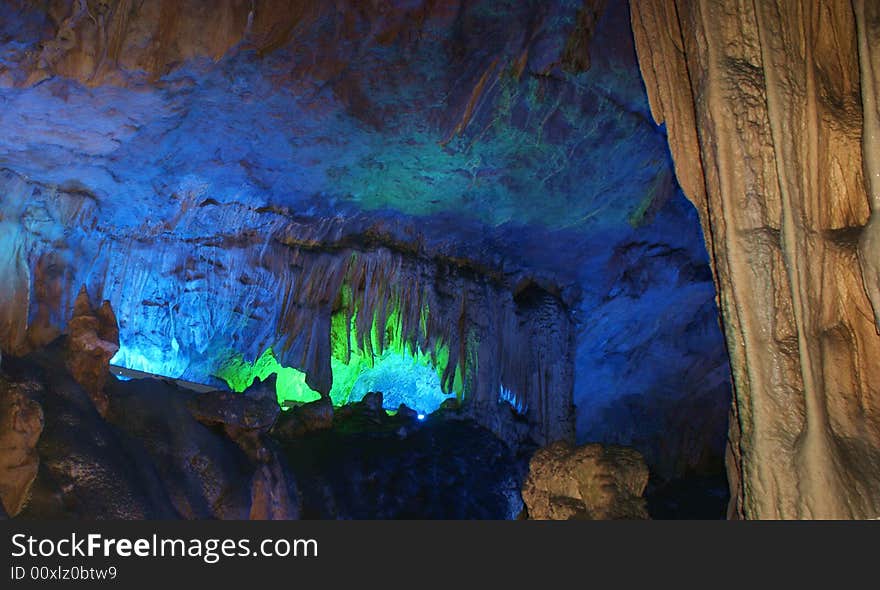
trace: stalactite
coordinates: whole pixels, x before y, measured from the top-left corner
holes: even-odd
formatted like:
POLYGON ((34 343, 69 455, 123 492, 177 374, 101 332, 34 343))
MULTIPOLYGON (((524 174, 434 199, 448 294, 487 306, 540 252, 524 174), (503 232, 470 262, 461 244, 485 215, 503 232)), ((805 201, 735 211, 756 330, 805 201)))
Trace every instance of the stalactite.
MULTIPOLYGON (((210 238, 186 238, 199 212, 198 199, 182 196, 174 233, 145 225, 117 233, 94 232, 80 196, 59 192, 33 201, 46 207, 47 225, 66 227, 67 245, 24 231, 17 240, 25 275, 36 287, 2 292, 22 299, 3 308, 27 318, 26 303, 37 309, 40 326, 8 325, 2 338, 7 351, 38 327, 46 334, 62 332, 75 297, 71 285, 83 285, 111 303, 120 321, 121 350, 115 361, 129 368, 197 382, 211 382, 221 366, 240 355, 248 363, 272 348, 280 365, 305 372, 307 386, 327 397, 333 388, 334 355, 372 359, 389 349, 428 354, 437 368, 443 390, 462 394, 477 417, 495 412, 503 384, 518 407, 527 408, 534 436, 540 442, 573 438, 572 407, 571 322, 565 303, 533 283, 526 296, 516 295, 502 277, 485 275, 462 266, 460 261, 437 258, 345 234, 332 224, 305 224, 275 216, 253 224, 271 232, 271 237, 218 234, 210 238), (344 339, 330 342, 335 322, 352 330, 344 339), (39 263, 49 254, 56 257, 46 264, 39 263)), ((18 177, 11 177, 18 195, 34 189, 18 177)), ((229 212, 229 227, 241 217, 229 212)))

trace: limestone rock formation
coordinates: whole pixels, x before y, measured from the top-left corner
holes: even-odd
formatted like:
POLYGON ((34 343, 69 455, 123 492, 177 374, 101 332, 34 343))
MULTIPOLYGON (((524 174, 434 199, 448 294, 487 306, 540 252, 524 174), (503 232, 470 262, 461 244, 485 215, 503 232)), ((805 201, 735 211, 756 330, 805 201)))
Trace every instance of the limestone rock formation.
POLYGON ((383 392, 369 392, 362 398, 361 402, 366 412, 378 415, 383 411, 383 392))
POLYGON ((641 519, 648 518, 643 496, 648 482, 648 469, 641 455, 633 449, 595 444, 574 447, 562 441, 538 450, 531 458, 528 476, 524 484, 522 494, 530 519, 547 520, 584 519, 588 520, 641 519))
POLYGON ((279 438, 296 438, 308 433, 329 429, 333 426, 334 410, 331 400, 323 398, 293 408, 281 415, 273 429, 273 434, 279 438))
POLYGON ((300 515, 298 497, 291 494, 291 475, 285 471, 280 460, 280 456, 271 451, 267 451, 266 459, 258 465, 251 482, 251 508, 248 516, 249 520, 291 520, 298 519, 300 515))
POLYGON ((84 286, 75 300, 73 315, 67 325, 68 334, 66 341, 67 348, 66 361, 67 366, 76 380, 89 394, 101 415, 106 414, 108 403, 104 386, 110 373, 109 362, 119 349, 119 332, 116 318, 108 301, 104 301, 98 309, 93 308, 84 286))
MULTIPOLYGON (((422 422, 382 413, 379 425, 351 416, 328 428, 300 437, 277 436, 273 433, 233 440, 220 421, 239 421, 245 414, 235 398, 217 397, 218 405, 198 403, 204 424, 193 418, 192 401, 199 396, 160 378, 110 382, 108 415, 100 416, 86 393, 63 368, 61 344, 22 358, 4 359, 4 372, 38 385, 26 394, 41 405, 19 404, 17 432, 10 436, 5 405, 0 411, 3 421, 0 481, 3 503, 9 511, 7 490, 15 486, 15 498, 21 497, 20 485, 34 478, 28 504, 14 516, 29 519, 174 519, 419 518, 513 518, 521 509, 520 491, 525 467, 505 443, 472 421, 439 419, 422 422), (9 449, 14 449, 16 468, 11 472, 6 470, 9 449), (45 407, 45 430, 39 435, 38 409, 45 407), (39 454, 39 468, 31 461, 39 454), (21 469, 23 451, 28 458, 21 469)), ((3 380, 0 401, 13 399, 3 380)))
POLYGON ((257 400, 267 399, 273 401, 277 401, 277 374, 273 373, 265 379, 261 379, 256 377, 252 385, 243 392, 246 397, 257 400))
MULTIPOLYGON (((272 347, 280 364, 306 373, 308 386, 327 396, 334 364, 350 353, 381 354, 391 341, 421 348, 442 369, 444 386, 460 386, 468 415, 508 440, 608 440, 637 447, 670 478, 702 462, 702 447, 721 453, 729 374, 696 214, 677 188, 664 136, 651 121, 632 46, 626 0, 477 0, 384 2, 299 0, 129 2, 0 0, 0 277, 0 349, 22 356, 66 333, 79 287, 111 302, 120 324, 119 366, 217 387, 217 369, 231 358, 255 359, 272 347), (354 322, 358 335, 336 341, 328 332, 354 322)), ((212 514, 219 484, 178 503, 187 513, 212 514)))
POLYGON ((400 404, 396 411, 396 415, 404 419, 411 421, 417 420, 419 415, 417 411, 410 408, 404 404, 400 404))
POLYGON ((30 397, 29 392, 39 386, 29 382, 15 384, 0 376, 0 502, 6 515, 14 517, 22 510, 29 496, 30 488, 36 477, 39 464, 39 457, 36 447, 44 426, 42 407, 30 397))
POLYGON ((440 417, 414 422, 399 416, 365 416, 366 408, 361 407, 349 415, 337 414, 335 427, 285 444, 287 462, 296 475, 301 498, 303 518, 342 519, 513 519, 523 510, 520 492, 525 474, 525 464, 505 442, 471 420, 444 419, 440 417))
POLYGON ((728 471, 732 493, 729 516, 751 518, 876 518, 880 516, 880 340, 876 318, 879 252, 877 248, 878 128, 877 112, 878 3, 867 1, 790 2, 786 0, 746 3, 723 0, 647 0, 632 3, 632 23, 641 67, 655 120, 666 125, 677 174, 687 195, 699 210, 714 271, 735 386, 728 445, 728 471))
POLYGON ((255 520, 285 520, 296 519, 299 515, 297 499, 291 497, 292 483, 290 473, 285 473, 278 450, 265 436, 274 426, 281 411, 275 399, 264 397, 259 399, 236 393, 215 391, 198 394, 188 401, 187 406, 195 419, 204 425, 221 427, 228 437, 236 442, 255 466, 250 485, 251 492, 249 518, 255 520))
POLYGON ((368 392, 362 400, 343 406, 333 413, 337 420, 347 421, 349 420, 355 423, 360 427, 377 426, 383 423, 388 415, 383 407, 383 394, 380 392, 368 392))
POLYGON ((215 391, 199 394, 189 400, 188 407, 198 422, 211 426, 215 425, 223 427, 233 440, 240 435, 253 434, 257 435, 267 433, 275 423, 280 411, 277 402, 267 399, 255 400, 243 395, 229 392, 215 391))

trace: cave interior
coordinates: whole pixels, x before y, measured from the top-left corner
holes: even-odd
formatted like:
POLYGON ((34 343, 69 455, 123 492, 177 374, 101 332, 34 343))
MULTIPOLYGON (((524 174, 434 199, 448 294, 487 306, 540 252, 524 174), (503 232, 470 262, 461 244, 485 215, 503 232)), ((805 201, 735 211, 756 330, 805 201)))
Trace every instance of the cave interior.
POLYGON ((872 3, 788 14, 725 2, 590 0, 337 0, 0 0, 0 485, 1 515, 19 518, 457 518, 696 518, 870 515, 877 500, 878 449, 877 370, 864 360, 879 346, 870 305, 873 254, 864 255, 870 204, 862 175, 861 126, 878 125, 866 72, 880 72, 872 3), (826 467, 832 481, 856 482, 852 498, 835 503, 814 490, 826 467), (782 88, 800 87, 799 69, 783 62, 801 49, 806 92, 830 99, 800 103, 782 88), (800 115, 840 123, 805 140, 800 115), (814 30, 816 42, 768 37, 777 17, 784 32, 814 30), (825 181, 847 186, 825 215, 821 198, 825 181), (825 280, 821 266, 839 278, 834 296, 811 297, 825 280), (828 21, 838 26, 850 49, 826 48, 828 21), (820 172, 804 191, 788 190, 812 169, 820 172))

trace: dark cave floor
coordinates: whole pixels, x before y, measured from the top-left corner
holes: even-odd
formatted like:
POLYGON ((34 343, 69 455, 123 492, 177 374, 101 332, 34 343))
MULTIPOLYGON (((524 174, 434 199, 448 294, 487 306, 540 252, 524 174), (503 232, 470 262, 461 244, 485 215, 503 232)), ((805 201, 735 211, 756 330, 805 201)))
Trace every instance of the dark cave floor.
MULTIPOLYGON (((321 519, 513 519, 524 516, 521 491, 534 445, 510 445, 454 408, 444 408, 422 420, 405 411, 391 417, 383 410, 378 396, 333 411, 328 404, 281 413, 271 400, 220 392, 199 394, 164 380, 108 381, 105 390, 110 403, 102 417, 88 395, 65 370, 61 344, 22 359, 4 358, 0 397, 25 396, 42 407, 44 425, 36 446, 39 464, 28 502, 18 516, 27 519, 201 519, 292 518, 321 519)), ((671 482, 651 481, 647 491, 648 510, 653 518, 724 518, 726 502, 726 482, 722 472, 691 475, 671 482)))

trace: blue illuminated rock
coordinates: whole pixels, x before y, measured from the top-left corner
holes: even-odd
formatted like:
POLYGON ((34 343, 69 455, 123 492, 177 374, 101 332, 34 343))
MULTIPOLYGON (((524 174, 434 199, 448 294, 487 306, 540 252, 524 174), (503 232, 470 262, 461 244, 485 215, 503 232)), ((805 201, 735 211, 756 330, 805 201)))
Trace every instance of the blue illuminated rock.
POLYGON ((119 320, 120 348, 112 362, 128 368, 223 387, 217 371, 233 357, 252 362, 270 348, 320 396, 333 393, 333 314, 358 318, 365 339, 346 348, 377 358, 385 352, 366 325, 400 308, 399 330, 430 355, 444 346, 448 370, 437 379, 422 368, 380 365, 358 376, 357 393, 383 389, 389 409, 401 403, 428 413, 459 384, 466 397, 492 414, 502 390, 524 416, 538 441, 599 439, 638 445, 650 460, 672 474, 701 461, 689 440, 708 440, 717 456, 728 398, 727 369, 697 216, 678 191, 663 129, 653 124, 633 51, 626 3, 565 0, 544 3, 481 1, 387 3, 383 10, 357 2, 306 2, 298 12, 224 1, 207 13, 194 1, 167 4, 164 17, 152 3, 134 6, 123 20, 113 11, 92 15, 89 3, 59 2, 52 12, 0 0, 0 273, 0 349, 16 355, 40 347, 66 331, 78 288, 110 302, 119 320), (700 416, 706 432, 686 429, 692 412, 700 416), (344 285, 354 286, 352 298, 343 306, 344 285))

